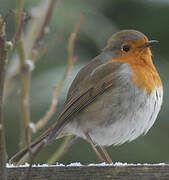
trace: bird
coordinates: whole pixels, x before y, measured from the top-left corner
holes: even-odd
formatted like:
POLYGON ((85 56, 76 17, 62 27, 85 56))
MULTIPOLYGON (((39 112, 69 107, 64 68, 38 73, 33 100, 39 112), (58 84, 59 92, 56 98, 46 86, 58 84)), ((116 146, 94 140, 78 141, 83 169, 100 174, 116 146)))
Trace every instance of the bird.
POLYGON ((136 30, 128 29, 130 30, 122 30, 112 35, 105 46, 100 53, 78 72, 69 89, 63 110, 55 124, 54 124, 32 143, 29 148, 25 148, 13 156, 9 161, 10 163, 17 164, 21 163, 24 159, 30 155, 30 147, 32 153, 35 153, 49 144, 62 137, 71 135, 82 138, 90 143, 100 162, 107 161, 108 163, 112 163, 111 157, 107 152, 106 147, 112 145, 120 145, 134 140, 141 135, 145 135, 153 125, 161 108, 163 100, 163 87, 162 82, 152 60, 152 53, 150 48, 159 42, 156 40, 150 40, 142 33, 136 30), (104 156, 99 152, 98 147, 100 147, 104 156))

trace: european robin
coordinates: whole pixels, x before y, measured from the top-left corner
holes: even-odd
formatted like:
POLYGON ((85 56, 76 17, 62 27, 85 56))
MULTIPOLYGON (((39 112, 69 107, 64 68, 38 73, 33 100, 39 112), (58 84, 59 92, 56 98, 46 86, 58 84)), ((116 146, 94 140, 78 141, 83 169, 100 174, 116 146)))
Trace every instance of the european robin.
MULTIPOLYGON (((149 40, 143 33, 133 30, 122 30, 122 31, 115 33, 108 41, 107 45, 100 54, 93 59, 84 67, 79 71, 71 85, 67 97, 64 108, 57 122, 44 133, 34 142, 31 145, 32 152, 36 152, 43 147, 53 142, 54 140, 67 135, 74 135, 87 140, 91 144, 97 155, 100 161, 105 161, 97 149, 96 145, 100 146, 108 162, 111 163, 111 159, 104 146, 117 145, 136 139, 139 136, 147 133, 154 123, 160 110, 163 98, 163 87, 158 73, 152 61, 152 54, 150 48, 159 41, 153 40, 149 40)), ((29 152, 27 147, 12 157, 10 161, 12 163, 20 163, 29 152)))

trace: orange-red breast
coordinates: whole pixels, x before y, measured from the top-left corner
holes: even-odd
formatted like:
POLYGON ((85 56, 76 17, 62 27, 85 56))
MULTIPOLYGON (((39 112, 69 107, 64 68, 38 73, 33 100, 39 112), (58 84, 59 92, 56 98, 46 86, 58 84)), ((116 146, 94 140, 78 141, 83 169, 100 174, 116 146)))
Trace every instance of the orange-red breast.
MULTIPOLYGON (((143 134, 147 133, 154 123, 160 110, 163 97, 163 87, 158 73, 152 61, 151 46, 158 42, 155 40, 149 40, 143 33, 133 30, 123 30, 113 35, 109 40, 106 46, 100 54, 92 60, 86 66, 81 69, 75 78, 69 90, 64 108, 59 118, 59 120, 31 145, 33 153, 48 144, 52 143, 56 139, 68 135, 73 135, 81 137, 89 141, 101 161, 103 160, 103 158, 95 146, 95 144, 99 145, 104 153, 107 160, 110 164, 112 162, 110 157, 103 146, 106 146, 122 144, 127 141, 131 141, 143 134)), ((26 155, 28 155, 28 149, 26 148, 11 158, 10 162, 15 163, 21 162, 26 155)))

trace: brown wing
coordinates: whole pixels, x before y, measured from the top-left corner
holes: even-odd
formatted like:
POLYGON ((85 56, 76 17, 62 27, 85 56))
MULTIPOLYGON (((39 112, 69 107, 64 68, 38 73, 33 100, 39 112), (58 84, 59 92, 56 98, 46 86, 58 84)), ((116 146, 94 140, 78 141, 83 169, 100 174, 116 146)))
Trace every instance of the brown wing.
POLYGON ((79 71, 72 83, 69 89, 66 100, 65 105, 71 100, 79 96, 88 89, 93 86, 103 78, 108 75, 114 72, 118 71, 119 67, 120 67, 120 63, 114 62, 115 63, 107 61, 112 59, 111 58, 109 59, 106 58, 101 54, 88 63, 88 64, 79 71))
POLYGON ((89 86, 89 82, 87 80, 91 78, 89 76, 94 69, 103 64, 100 59, 98 55, 96 58, 95 58, 91 61, 84 67, 78 72, 70 87, 68 91, 66 100, 65 104, 67 104, 71 99, 77 97, 75 96, 79 96, 82 92, 78 90, 82 89, 82 91, 83 91, 87 90, 88 86, 84 86, 84 85, 86 82, 89 86))
POLYGON ((121 63, 108 62, 108 63, 101 64, 96 67, 93 71, 89 72, 86 73, 83 68, 80 72, 79 72, 75 79, 70 88, 65 106, 59 118, 58 122, 55 123, 57 124, 53 126, 51 133, 49 137, 49 142, 53 141, 58 135, 64 126, 71 121, 71 117, 91 103, 97 98, 97 96, 103 93, 108 89, 113 86, 115 79, 115 74, 120 71, 119 70, 121 65, 121 63), (58 123, 60 124, 60 128, 58 130, 58 123))

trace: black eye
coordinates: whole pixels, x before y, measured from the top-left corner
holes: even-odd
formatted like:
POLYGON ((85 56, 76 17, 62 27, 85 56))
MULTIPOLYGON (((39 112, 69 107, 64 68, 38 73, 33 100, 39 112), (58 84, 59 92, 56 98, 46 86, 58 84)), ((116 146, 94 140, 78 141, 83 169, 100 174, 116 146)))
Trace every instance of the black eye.
POLYGON ((125 44, 122 48, 122 49, 124 52, 128 52, 130 50, 130 46, 126 45, 125 44))

